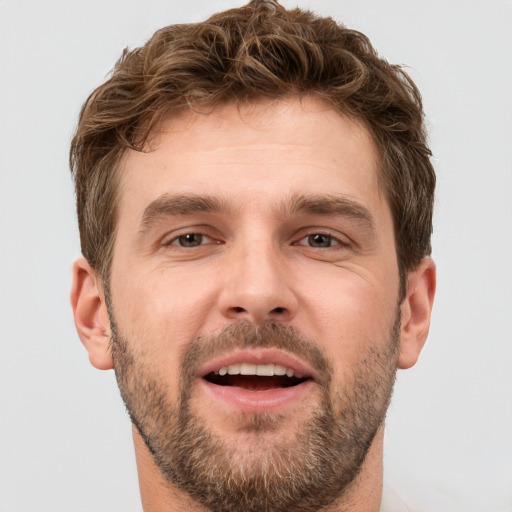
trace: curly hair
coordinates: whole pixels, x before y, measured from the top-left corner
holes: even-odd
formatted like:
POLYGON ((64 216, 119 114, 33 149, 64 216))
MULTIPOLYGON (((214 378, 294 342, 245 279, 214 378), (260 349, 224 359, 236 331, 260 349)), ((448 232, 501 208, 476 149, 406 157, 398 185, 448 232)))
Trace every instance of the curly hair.
POLYGON ((380 58, 367 37, 328 18, 300 9, 287 10, 274 0, 253 0, 243 7, 217 13, 204 22, 168 26, 157 31, 144 46, 130 51, 125 49, 107 81, 91 94, 82 108, 76 132, 71 144, 70 163, 75 182, 82 253, 106 284, 108 280, 116 231, 119 162, 127 148, 141 151, 163 118, 186 109, 211 109, 228 102, 242 103, 264 98, 276 100, 288 97, 316 97, 336 110, 361 122, 370 131, 380 156, 379 183, 391 208, 394 224, 396 249, 402 290, 407 272, 415 268, 424 256, 430 254, 435 176, 427 141, 421 97, 417 87, 403 69, 380 58))

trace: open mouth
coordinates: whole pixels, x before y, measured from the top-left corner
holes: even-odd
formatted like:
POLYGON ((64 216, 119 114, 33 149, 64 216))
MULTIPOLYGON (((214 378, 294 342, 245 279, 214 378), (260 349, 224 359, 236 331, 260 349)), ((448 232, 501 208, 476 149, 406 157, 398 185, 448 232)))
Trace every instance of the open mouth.
POLYGON ((246 363, 242 363, 222 367, 215 371, 209 372, 203 377, 207 382, 221 386, 226 386, 235 387, 250 391, 263 391, 272 389, 289 388, 310 380, 310 377, 295 374, 294 370, 277 364, 270 364, 258 365, 246 363))

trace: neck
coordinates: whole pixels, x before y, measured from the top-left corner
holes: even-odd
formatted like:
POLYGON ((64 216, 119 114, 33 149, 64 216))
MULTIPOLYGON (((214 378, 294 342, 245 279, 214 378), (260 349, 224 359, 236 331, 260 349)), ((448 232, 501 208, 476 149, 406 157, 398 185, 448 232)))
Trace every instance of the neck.
MULTIPOLYGON (((143 512, 167 512, 171 510, 186 510, 192 512, 208 512, 208 510, 175 487, 165 481, 153 460, 147 447, 137 431, 133 428, 133 435, 143 512)), ((380 507, 382 491, 383 468, 382 464, 383 454, 383 436, 384 430, 382 426, 376 435, 358 476, 340 499, 328 508, 317 512, 378 512, 380 507)))

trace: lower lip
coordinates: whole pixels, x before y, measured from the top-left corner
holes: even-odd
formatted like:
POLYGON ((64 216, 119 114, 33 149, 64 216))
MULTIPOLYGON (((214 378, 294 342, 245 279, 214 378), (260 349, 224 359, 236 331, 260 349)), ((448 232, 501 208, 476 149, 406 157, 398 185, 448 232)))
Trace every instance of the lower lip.
POLYGON ((210 397, 227 405, 230 409, 234 409, 240 412, 250 412, 254 413, 273 412, 277 412, 283 409, 297 404, 306 394, 312 390, 313 382, 308 380, 297 385, 285 388, 276 388, 257 391, 251 391, 235 386, 223 386, 211 383, 203 379, 199 379, 202 387, 210 397))

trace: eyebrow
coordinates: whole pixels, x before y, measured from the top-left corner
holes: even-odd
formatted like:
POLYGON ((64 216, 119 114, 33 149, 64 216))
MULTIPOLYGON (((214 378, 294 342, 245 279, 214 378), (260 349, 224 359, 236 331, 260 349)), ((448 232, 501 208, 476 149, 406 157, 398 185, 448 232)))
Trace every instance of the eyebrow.
POLYGON ((140 224, 139 234, 143 234, 150 230, 152 226, 162 218, 172 216, 184 215, 201 212, 206 213, 223 213, 228 211, 229 209, 226 203, 214 197, 206 196, 202 196, 191 194, 177 195, 163 194, 148 205, 144 210, 140 224))
MULTIPOLYGON (((191 194, 174 195, 168 194, 163 194, 149 204, 144 210, 140 224, 139 234, 143 235, 150 230, 153 225, 163 218, 171 216, 187 215, 195 213, 227 213, 234 210, 226 202, 215 197, 191 194)), ((322 216, 341 216, 359 221, 372 231, 376 230, 373 217, 368 209, 359 203, 344 196, 324 195, 294 195, 290 200, 282 205, 280 209, 283 213, 301 213, 322 216)))
POLYGON ((375 223, 374 218, 369 209, 357 202, 344 196, 326 195, 328 196, 305 195, 293 196, 287 209, 293 213, 303 213, 324 216, 341 216, 356 220, 360 222, 372 231, 375 231, 375 223))

